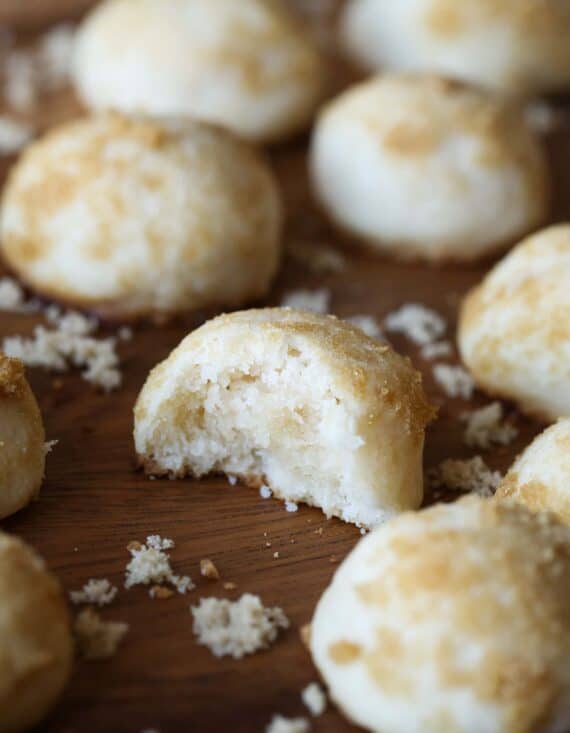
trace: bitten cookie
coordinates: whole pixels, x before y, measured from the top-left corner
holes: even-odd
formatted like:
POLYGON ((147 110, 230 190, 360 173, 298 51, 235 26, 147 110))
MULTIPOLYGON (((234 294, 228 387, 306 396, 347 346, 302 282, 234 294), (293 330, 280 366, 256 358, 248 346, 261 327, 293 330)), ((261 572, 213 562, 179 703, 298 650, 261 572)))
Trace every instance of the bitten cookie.
POLYGON ((148 474, 198 477, 218 471, 258 486, 265 482, 277 497, 320 507, 324 513, 368 528, 398 511, 419 506, 423 497, 422 458, 425 426, 435 413, 423 393, 420 374, 388 345, 368 337, 359 329, 337 319, 288 309, 267 309, 242 312, 216 318, 188 336, 163 363, 152 371, 136 403, 134 434, 136 451, 148 474))
POLYGON ((405 70, 434 73, 475 83, 515 95, 531 95, 568 89, 570 85, 570 47, 567 41, 570 30, 570 4, 565 0, 449 0, 352 0, 347 5, 340 24, 343 43, 349 55, 366 68, 405 70))
POLYGON ((20 361, 9 358, 0 353, 0 519, 7 517, 27 505, 39 492, 44 475, 46 450, 44 429, 41 415, 37 402, 25 376, 24 367, 20 361))
POLYGON ((536 135, 528 128, 520 109, 488 93, 434 77, 391 75, 374 77, 348 90, 326 107, 320 115, 313 136, 310 159, 314 193, 331 218, 340 228, 375 248, 400 258, 419 258, 435 262, 447 260, 471 261, 494 252, 532 229, 544 219, 549 209, 549 177, 544 152, 536 135))
POLYGON ((280 0, 106 0, 89 15, 79 29, 72 68, 76 89, 87 106, 96 109, 109 109, 158 117, 196 117, 223 125, 244 137, 257 142, 269 142, 289 136, 308 125, 321 98, 324 86, 324 65, 316 46, 297 20, 280 0))
POLYGON ((548 511, 556 515, 561 521, 570 524, 570 418, 560 420, 537 437, 518 458, 499 486, 495 497, 512 499, 535 511, 548 511))
POLYGON ((524 508, 470 496, 454 504, 440 505, 420 512, 403 514, 363 539, 342 564, 318 604, 311 627, 310 649, 329 690, 331 697, 351 721, 375 733, 522 733, 556 733, 570 726, 570 529, 547 515, 535 515, 524 508))
POLYGON ((0 532, 0 733, 18 733, 29 730, 45 717, 61 694, 71 674, 73 649, 68 610, 58 581, 45 567, 43 562, 34 551, 20 540, 0 532))
POLYGON ((570 225, 562 225, 549 228, 527 239, 519 245, 492 270, 478 287, 469 293, 462 306, 458 335, 459 348, 463 359, 479 386, 490 393, 515 401, 522 410, 550 421, 570 414, 570 225))
POLYGON ((12 270, 35 291, 66 303, 87 307, 111 317, 167 314, 214 305, 238 305, 266 294, 279 263, 282 214, 280 196, 271 170, 252 148, 218 128, 193 121, 178 127, 108 115, 66 123, 30 147, 12 170, 4 193, 0 222, 2 255, 12 270))

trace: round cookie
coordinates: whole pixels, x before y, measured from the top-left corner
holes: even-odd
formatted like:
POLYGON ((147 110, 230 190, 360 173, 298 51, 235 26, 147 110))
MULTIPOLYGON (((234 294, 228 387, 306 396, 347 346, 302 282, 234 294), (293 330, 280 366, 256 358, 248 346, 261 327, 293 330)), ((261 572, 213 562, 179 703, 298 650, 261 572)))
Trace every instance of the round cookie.
POLYGON ((50 298, 93 309, 111 318, 170 313, 220 304, 236 305, 265 295, 279 264, 282 215, 280 197, 272 171, 253 149, 221 130, 195 121, 178 127, 108 115, 66 123, 30 147, 12 170, 4 193, 0 220, 1 252, 8 265, 29 287, 50 298))
POLYGON ((491 394, 514 400, 523 411, 550 421, 570 414, 570 225, 560 225, 546 229, 522 242, 489 273, 480 285, 469 293, 462 306, 458 334, 458 342, 462 358, 479 386, 491 394))
POLYGON ((495 497, 512 499, 534 511, 548 511, 557 516, 560 521, 570 524, 570 418, 560 420, 537 437, 518 458, 499 486, 495 497))
POLYGON ((41 413, 33 393, 26 379, 23 364, 0 353, 0 519, 7 517, 27 505, 39 492, 44 475, 46 451, 44 430, 41 413))
POLYGON ((313 136, 310 161, 315 194, 334 222, 342 229, 372 246, 401 258, 419 258, 435 262, 447 260, 472 260, 487 255, 524 234, 543 220, 549 209, 549 179, 545 157, 540 142, 527 126, 520 110, 491 94, 433 77, 390 75, 376 77, 354 86, 327 106, 320 115, 313 136))
POLYGON ((62 692, 70 676, 73 658, 73 647, 68 610, 58 581, 45 567, 43 562, 34 551, 20 540, 0 532, 0 733, 18 733, 29 730, 46 716, 62 692))
POLYGON ((311 654, 329 689, 332 698, 352 722, 376 733, 482 733, 556 733, 570 726, 570 530, 547 515, 535 515, 524 508, 470 496, 454 504, 440 505, 420 512, 403 514, 363 539, 341 565, 317 606, 311 627, 310 644, 311 654))
POLYGON ((423 392, 420 374, 388 345, 366 336, 361 330, 335 318, 283 308, 246 311, 218 317, 187 336, 165 361, 151 372, 136 403, 134 433, 136 451, 148 474, 178 477, 222 472, 256 486, 266 484, 277 498, 319 506, 324 513, 364 527, 374 526, 395 512, 420 506, 423 495, 422 460, 425 427, 434 414, 423 392))
POLYGON ((86 105, 95 109, 108 109, 157 117, 195 117, 226 126, 243 137, 258 142, 269 142, 289 136, 307 126, 322 96, 324 87, 324 65, 316 46, 281 0, 105 0, 89 15, 78 31, 72 71, 77 91, 86 105))
POLYGON ((481 85, 515 95, 531 95, 568 89, 570 85, 570 47, 567 41, 570 30, 570 4, 565 0, 430 0, 352 0, 347 5, 340 23, 343 44, 349 54, 360 64, 369 69, 388 69, 435 73, 481 85))

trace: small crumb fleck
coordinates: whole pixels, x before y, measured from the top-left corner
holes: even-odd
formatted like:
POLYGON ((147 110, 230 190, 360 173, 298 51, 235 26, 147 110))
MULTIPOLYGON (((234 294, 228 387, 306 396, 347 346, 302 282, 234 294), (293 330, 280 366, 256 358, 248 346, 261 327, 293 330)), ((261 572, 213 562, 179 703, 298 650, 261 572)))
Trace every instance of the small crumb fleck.
POLYGON ((280 715, 274 715, 270 723, 266 728, 266 733, 309 733, 310 729, 310 725, 308 720, 304 718, 286 718, 280 715))
POLYGON ((231 486, 235 486, 238 482, 238 477, 234 475, 228 475, 227 478, 228 482, 231 486))
POLYGON ((311 639, 311 623, 306 623, 308 624, 303 625, 300 630, 300 634, 301 640, 305 647, 309 648, 311 639))
POLYGON ((410 303, 387 315, 384 322, 385 328, 390 331, 403 333, 409 339, 418 345, 422 346, 433 343, 440 339, 446 331, 447 325, 445 319, 436 312, 420 304, 410 303))
POLYGON ((300 289, 286 293, 281 302, 281 306, 290 308, 322 314, 328 313, 330 308, 331 294, 329 290, 325 289, 318 289, 313 291, 300 289))
POLYGON ((202 576, 208 579, 213 580, 219 580, 220 576, 219 572, 216 566, 212 560, 208 558, 200 559, 200 572, 202 576))
POLYGON ((266 485, 264 484, 260 487, 259 492, 261 498, 265 499, 269 499, 272 495, 272 490, 266 485))
POLYGON ((156 585, 149 589, 149 594, 151 598, 159 600, 166 600, 174 596, 174 591, 170 588, 164 586, 156 585))
POLYGON ((306 686, 301 694, 302 700, 312 715, 316 717, 322 715, 326 709, 327 703, 326 695, 321 686, 318 683, 314 682, 306 686))
POLYGON ((285 504, 285 508, 287 512, 291 512, 291 513, 299 511, 298 510, 298 505, 296 502, 290 501, 286 501, 285 504))
POLYGON ((112 603, 118 593, 118 589, 110 583, 109 579, 98 579, 92 578, 85 584, 81 590, 77 591, 72 591, 69 593, 70 599, 73 604, 93 604, 101 607, 112 603))
POLYGON ((273 553, 273 558, 275 559, 279 559, 280 555, 278 551, 277 551, 273 553))
POLYGON ((360 314, 358 315, 351 316, 345 319, 348 322, 362 330, 366 335, 372 338, 379 339, 383 337, 382 331, 378 322, 374 316, 368 315, 360 314))
POLYGON ((429 343, 421 347, 420 354, 424 360, 429 361, 439 358, 445 358, 453 355, 453 347, 450 341, 443 341, 439 342, 429 343))
POLYGON ((453 366, 445 364, 436 364, 433 369, 433 374, 436 381, 448 397, 453 398, 461 397, 466 400, 471 398, 475 389, 475 384, 473 379, 469 373, 461 366, 453 366))
POLYGON ((237 588, 237 584, 234 582, 229 581, 223 583, 223 588, 226 590, 233 590, 237 588))
POLYGON ((81 656, 88 660, 106 659, 115 655, 119 645, 129 629, 128 624, 121 622, 107 622, 102 620, 99 614, 90 607, 86 607, 78 614, 74 623, 74 631, 81 656))

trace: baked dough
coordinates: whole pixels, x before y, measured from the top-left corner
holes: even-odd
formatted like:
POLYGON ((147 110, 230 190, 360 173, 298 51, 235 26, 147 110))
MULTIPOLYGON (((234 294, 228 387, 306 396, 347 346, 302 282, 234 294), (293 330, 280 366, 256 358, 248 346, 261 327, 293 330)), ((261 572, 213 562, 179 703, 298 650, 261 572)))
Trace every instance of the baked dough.
POLYGON ((546 515, 538 516, 521 507, 470 496, 458 502, 400 516, 363 539, 341 565, 317 607, 311 627, 310 650, 335 702, 354 723, 377 733, 558 733, 570 726, 570 529, 546 515))
POLYGON ((408 75, 377 76, 353 87, 325 107, 318 120, 311 147, 311 170, 316 195, 334 222, 348 233, 399 258, 420 258, 436 262, 444 260, 472 260, 488 254, 524 235, 544 219, 549 209, 549 178, 545 156, 538 138, 529 130, 520 109, 490 94, 439 78, 408 75))
POLYGON ((29 148, 12 171, 4 194, 0 225, 1 250, 7 263, 29 287, 54 299, 90 308, 112 317, 166 314, 218 304, 236 305, 265 295, 278 266, 282 215, 278 188, 269 167, 250 147, 217 128, 194 121, 178 127, 108 115, 66 123, 29 148))
POLYGON ((149 376, 136 404, 134 435, 137 455, 148 473, 178 477, 222 472, 258 486, 265 482, 277 497, 294 502, 301 501, 321 508, 325 514, 366 527, 374 526, 394 512, 420 506, 423 497, 422 458, 425 426, 435 413, 423 393, 420 374, 388 345, 366 336, 361 330, 335 318, 283 308, 246 311, 218 317, 188 336, 149 376))
POLYGON ((393 69, 436 73, 517 95, 530 95, 567 89, 570 85, 570 47, 567 40, 570 30, 570 4, 565 0, 353 0, 347 6, 341 21, 341 32, 347 52, 359 63, 370 69, 393 69))
POLYGON ((316 46, 281 0, 106 0, 90 14, 79 29, 72 68, 76 89, 87 106, 96 109, 108 109, 160 117, 196 117, 226 126, 242 136, 257 142, 269 142, 288 136, 308 125, 324 91, 324 65, 316 46))
POLYGON ((0 520, 16 512, 28 504, 39 492, 44 475, 46 450, 45 445, 45 436, 41 413, 33 393, 26 379, 22 362, 7 357, 0 353, 0 520))
POLYGON ((73 649, 68 610, 58 581, 45 567, 43 562, 34 551, 20 540, 0 532, 0 733, 19 733, 30 729, 45 717, 62 692, 71 674, 73 649))
POLYGON ((496 495, 499 499, 510 498, 535 511, 548 511, 556 515, 561 521, 570 524, 570 417, 560 420, 537 437, 516 461, 499 486, 496 495))
POLYGON ((550 421, 570 414, 570 225, 559 225, 545 230, 523 241, 489 273, 481 285, 469 293, 463 304, 459 323, 458 342, 462 357, 479 386, 490 393, 515 401, 523 411, 550 421))

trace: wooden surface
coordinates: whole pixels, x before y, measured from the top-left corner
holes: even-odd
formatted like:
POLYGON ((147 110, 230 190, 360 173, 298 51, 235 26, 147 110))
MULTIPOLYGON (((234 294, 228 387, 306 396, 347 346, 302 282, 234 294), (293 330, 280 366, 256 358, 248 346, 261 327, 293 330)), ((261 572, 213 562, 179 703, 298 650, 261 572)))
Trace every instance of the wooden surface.
MULTIPOLYGON (((60 441, 47 461, 47 476, 39 501, 2 524, 3 529, 20 535, 39 550, 67 590, 78 589, 91 577, 106 577, 121 588, 117 601, 102 613, 104 618, 128 621, 131 630, 115 658, 107 662, 77 663, 73 679, 61 704, 40 730, 53 733, 112 731, 134 733, 151 728, 166 733, 252 732, 262 731, 274 713, 305 715, 299 691, 318 676, 299 638, 299 628, 308 621, 337 564, 360 538, 358 529, 335 520, 327 521, 318 510, 301 507, 297 513, 287 514, 281 502, 261 499, 253 489, 229 486, 224 480, 151 482, 134 470, 132 439, 132 406, 149 370, 208 314, 188 317, 164 327, 137 326, 133 341, 120 346, 125 386, 107 397, 94 391, 75 374, 63 376, 63 389, 53 390, 52 376, 35 369, 29 374, 43 412, 48 438, 60 441), (236 598, 246 591, 259 594, 266 604, 282 606, 293 625, 270 650, 239 661, 217 658, 194 642, 189 605, 208 595, 236 598), (156 532, 177 542, 171 556, 175 571, 192 575, 198 589, 166 601, 151 600, 143 586, 127 591, 122 588, 124 568, 129 559, 126 544, 156 532), (225 581, 235 581, 237 589, 226 593, 220 584, 200 578, 197 564, 204 557, 213 558, 225 581)), ((438 270, 416 265, 403 266, 362 252, 335 234, 311 204, 305 173, 306 139, 270 152, 288 201, 287 242, 338 244, 349 260, 346 272, 320 278, 287 259, 268 304, 278 304, 283 293, 291 288, 323 286, 332 289, 332 311, 338 315, 369 314, 381 317, 406 302, 420 302, 447 316, 453 337, 457 305, 462 294, 480 279, 491 264, 438 270)), ((426 465, 431 466, 448 457, 467 457, 473 454, 461 441, 460 413, 469 407, 490 401, 480 394, 469 406, 461 400, 449 401, 433 383, 430 368, 404 338, 394 336, 392 344, 411 357, 424 374, 429 396, 441 406, 440 417, 427 434, 426 465)), ((563 129, 549 140, 556 180, 555 220, 565 217, 570 161, 570 137, 563 129)), ((4 17, 11 6, 21 22, 24 5, 28 27, 38 18, 60 17, 59 11, 73 12, 86 3, 74 0, 37 0, 27 3, 3 1, 4 17)), ((503 469, 541 427, 518 416, 519 437, 513 446, 484 455, 491 466, 503 469)), ((77 108, 67 95, 46 100, 37 121, 43 124, 71 115, 77 108)), ((0 315, 0 336, 30 333, 39 317, 0 315)), ((342 733, 353 730, 332 707, 312 725, 315 732, 342 733)))

